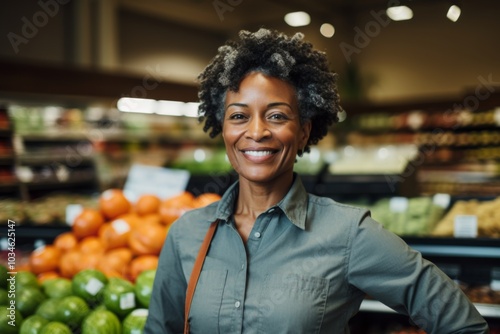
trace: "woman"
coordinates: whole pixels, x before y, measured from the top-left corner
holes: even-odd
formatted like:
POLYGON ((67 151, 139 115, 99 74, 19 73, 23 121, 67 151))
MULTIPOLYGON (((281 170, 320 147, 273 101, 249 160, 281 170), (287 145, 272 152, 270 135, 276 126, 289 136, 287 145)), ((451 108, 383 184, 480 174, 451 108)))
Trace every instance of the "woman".
POLYGON ((188 212, 172 226, 161 254, 145 333, 179 333, 183 331, 186 290, 196 256, 211 222, 217 221, 217 229, 211 243, 197 284, 188 318, 192 333, 349 333, 348 321, 358 311, 361 301, 368 294, 400 312, 409 315, 414 322, 429 333, 487 333, 487 325, 467 298, 445 274, 372 219, 366 210, 337 203, 330 199, 308 194, 293 169, 296 158, 325 136, 328 128, 342 113, 335 85, 336 75, 328 70, 325 55, 315 50, 297 34, 291 38, 277 32, 261 29, 255 33, 240 32, 240 40, 221 47, 218 54, 200 76, 200 113, 205 122, 204 129, 213 137, 221 133, 226 147, 228 157, 240 179, 226 191, 220 201, 206 207, 188 212))

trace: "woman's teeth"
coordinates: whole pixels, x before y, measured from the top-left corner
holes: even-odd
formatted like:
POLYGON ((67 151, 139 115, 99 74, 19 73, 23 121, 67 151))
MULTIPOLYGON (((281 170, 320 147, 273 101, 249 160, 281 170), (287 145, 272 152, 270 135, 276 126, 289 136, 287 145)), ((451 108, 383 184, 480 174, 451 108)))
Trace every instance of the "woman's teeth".
POLYGON ((245 154, 253 156, 263 156, 272 154, 272 151, 245 151, 245 154))

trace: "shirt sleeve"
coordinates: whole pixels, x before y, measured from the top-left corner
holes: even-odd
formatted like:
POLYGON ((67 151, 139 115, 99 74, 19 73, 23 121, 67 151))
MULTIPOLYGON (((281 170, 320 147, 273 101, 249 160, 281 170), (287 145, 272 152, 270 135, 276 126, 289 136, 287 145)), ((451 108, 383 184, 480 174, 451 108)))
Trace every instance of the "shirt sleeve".
POLYGON ((175 246, 175 234, 176 230, 173 226, 169 232, 164 246, 160 254, 158 266, 153 286, 152 294, 149 307, 149 313, 144 330, 144 334, 164 334, 183 333, 184 321, 184 309, 187 284, 186 280, 184 276, 177 250, 175 246))
POLYGON ((420 253, 412 249, 399 237, 385 229, 366 214, 357 227, 353 227, 352 237, 347 268, 347 277, 350 285, 359 289, 400 313, 408 315, 416 325, 423 329, 429 334, 488 333, 488 325, 457 284, 453 281, 435 265, 423 258, 420 253))

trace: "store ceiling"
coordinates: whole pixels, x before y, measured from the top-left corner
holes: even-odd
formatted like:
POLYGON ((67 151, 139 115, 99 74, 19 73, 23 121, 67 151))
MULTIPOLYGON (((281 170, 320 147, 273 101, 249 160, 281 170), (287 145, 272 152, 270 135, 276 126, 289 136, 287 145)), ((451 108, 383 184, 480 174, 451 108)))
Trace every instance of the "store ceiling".
POLYGON ((289 12, 298 11, 305 11, 309 13, 313 20, 333 23, 332 20, 339 17, 346 18, 353 17, 356 13, 365 9, 378 9, 385 8, 390 1, 383 0, 261 0, 147 0, 118 0, 122 8, 159 18, 186 26, 210 31, 223 34, 230 35, 241 29, 255 29, 263 25, 272 26, 283 24, 284 15, 289 12))

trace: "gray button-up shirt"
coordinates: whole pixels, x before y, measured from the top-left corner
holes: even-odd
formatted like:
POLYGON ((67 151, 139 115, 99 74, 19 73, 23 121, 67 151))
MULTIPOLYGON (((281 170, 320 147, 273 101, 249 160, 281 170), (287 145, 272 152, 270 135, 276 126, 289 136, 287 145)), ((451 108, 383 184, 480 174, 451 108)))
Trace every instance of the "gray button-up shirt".
POLYGON ((456 284, 434 265, 422 258, 421 254, 411 249, 398 237, 385 229, 371 218, 367 210, 337 203, 331 199, 312 195, 306 192, 297 175, 293 184, 285 197, 278 204, 259 215, 245 245, 234 226, 233 211, 238 194, 238 182, 231 186, 220 201, 207 207, 186 212, 171 228, 161 254, 154 285, 145 332, 149 334, 170 333, 182 333, 186 287, 199 249, 210 223, 216 220, 220 221, 204 264, 193 299, 189 319, 191 333, 274 333, 349 333, 348 321, 358 310, 361 302, 367 294, 401 313, 409 315, 414 322, 429 333, 487 333, 487 324, 456 284))

